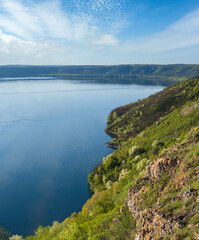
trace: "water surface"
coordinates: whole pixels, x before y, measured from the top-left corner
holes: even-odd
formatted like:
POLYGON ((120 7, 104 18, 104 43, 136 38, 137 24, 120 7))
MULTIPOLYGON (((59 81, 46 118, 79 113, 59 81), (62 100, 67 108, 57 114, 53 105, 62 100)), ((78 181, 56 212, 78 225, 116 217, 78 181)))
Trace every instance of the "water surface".
POLYGON ((123 85, 81 83, 72 81, 60 80, 43 80, 31 79, 3 79, 0 83, 0 204, 0 225, 17 234, 31 234, 40 224, 45 226, 55 221, 62 221, 74 211, 78 212, 90 195, 87 182, 87 176, 97 164, 101 162, 103 157, 112 152, 104 143, 110 139, 104 132, 106 125, 106 117, 113 108, 136 101, 162 89, 164 87, 153 86, 123 85))

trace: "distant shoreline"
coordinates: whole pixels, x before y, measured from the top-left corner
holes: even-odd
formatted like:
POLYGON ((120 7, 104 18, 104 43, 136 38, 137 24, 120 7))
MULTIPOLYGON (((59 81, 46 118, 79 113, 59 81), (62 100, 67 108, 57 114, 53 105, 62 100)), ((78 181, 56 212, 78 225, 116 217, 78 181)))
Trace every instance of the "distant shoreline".
POLYGON ((0 78, 16 78, 25 77, 30 78, 39 77, 56 78, 70 80, 74 80, 94 82, 100 83, 123 84, 153 85, 168 86, 191 78, 199 75, 199 65, 193 64, 171 64, 167 65, 143 64, 135 64, 133 65, 129 64, 124 65, 84 65, 76 66, 57 66, 53 65, 51 66, 43 65, 39 66, 33 65, 0 65, 0 78))

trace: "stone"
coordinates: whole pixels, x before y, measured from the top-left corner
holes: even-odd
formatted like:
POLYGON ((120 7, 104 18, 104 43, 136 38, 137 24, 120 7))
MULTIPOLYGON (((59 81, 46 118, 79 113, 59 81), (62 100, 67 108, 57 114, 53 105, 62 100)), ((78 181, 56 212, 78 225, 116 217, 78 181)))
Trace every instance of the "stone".
POLYGON ((152 162, 148 165, 147 170, 146 176, 150 176, 155 178, 158 179, 160 178, 161 174, 171 169, 172 168, 176 167, 179 163, 177 157, 170 158, 172 157, 169 156, 165 156, 167 157, 159 157, 157 158, 152 162))

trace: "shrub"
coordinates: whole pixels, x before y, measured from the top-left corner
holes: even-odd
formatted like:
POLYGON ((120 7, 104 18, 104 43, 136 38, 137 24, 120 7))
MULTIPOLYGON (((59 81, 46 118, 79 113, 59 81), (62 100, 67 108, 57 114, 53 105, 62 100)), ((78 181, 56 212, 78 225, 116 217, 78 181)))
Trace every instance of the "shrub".
POLYGON ((114 205, 108 192, 106 191, 102 191, 100 192, 96 192, 85 204, 82 209, 82 214, 85 215, 89 215, 91 216, 96 215, 101 213, 105 213, 114 207, 114 205))
POLYGON ((111 157, 109 158, 108 158, 105 164, 105 170, 108 171, 110 169, 114 169, 115 167, 120 165, 120 162, 115 158, 111 157))
POLYGON ((137 155, 139 151, 139 148, 137 146, 133 146, 129 151, 129 155, 137 155))
POLYGON ((113 191, 112 189, 114 195, 115 194, 116 194, 120 192, 122 188, 122 184, 119 182, 115 182, 113 185, 113 191))
POLYGON ((106 188, 109 189, 112 187, 113 183, 110 179, 106 184, 106 188))
POLYGON ((129 172, 128 169, 122 169, 119 175, 119 181, 122 177, 123 179, 128 173, 129 172))
POLYGON ((112 116, 113 121, 115 121, 118 117, 118 115, 116 111, 115 111, 112 116))
POLYGON ((130 149, 129 150, 129 155, 131 156, 135 156, 141 154, 145 152, 145 149, 141 148, 137 147, 139 146, 134 146, 130 149))
POLYGON ((134 159, 130 162, 133 164, 137 163, 140 159, 141 161, 141 157, 142 156, 139 155, 135 156, 135 158, 132 158, 134 159))
POLYGON ((152 143, 152 147, 164 146, 163 145, 165 144, 161 141, 156 140, 152 143))
POLYGON ((23 240, 23 237, 18 235, 11 235, 13 236, 8 239, 10 240, 23 240))
POLYGON ((136 167, 138 172, 139 171, 142 171, 144 168, 145 170, 145 168, 150 162, 150 160, 146 158, 145 158, 141 160, 137 163, 136 167))

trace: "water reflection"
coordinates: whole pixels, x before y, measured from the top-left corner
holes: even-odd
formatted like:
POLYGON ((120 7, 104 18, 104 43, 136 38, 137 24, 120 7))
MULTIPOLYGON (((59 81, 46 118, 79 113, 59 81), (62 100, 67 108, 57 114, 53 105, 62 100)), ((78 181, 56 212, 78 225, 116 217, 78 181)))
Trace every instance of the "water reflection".
POLYGON ((110 139, 104 132, 106 125, 106 118, 109 112, 114 108, 140 99, 162 89, 162 87, 129 85, 128 88, 126 86, 106 84, 107 85, 72 82, 60 80, 51 80, 21 81, 5 82, 0 82, 0 191, 1 195, 0 204, 0 225, 5 226, 9 230, 19 234, 30 234, 39 225, 45 225, 50 224, 55 220, 61 221, 75 211, 80 211, 82 206, 89 196, 89 192, 87 182, 87 175, 101 160, 103 156, 110 154, 112 150, 107 148, 104 143, 110 139))

